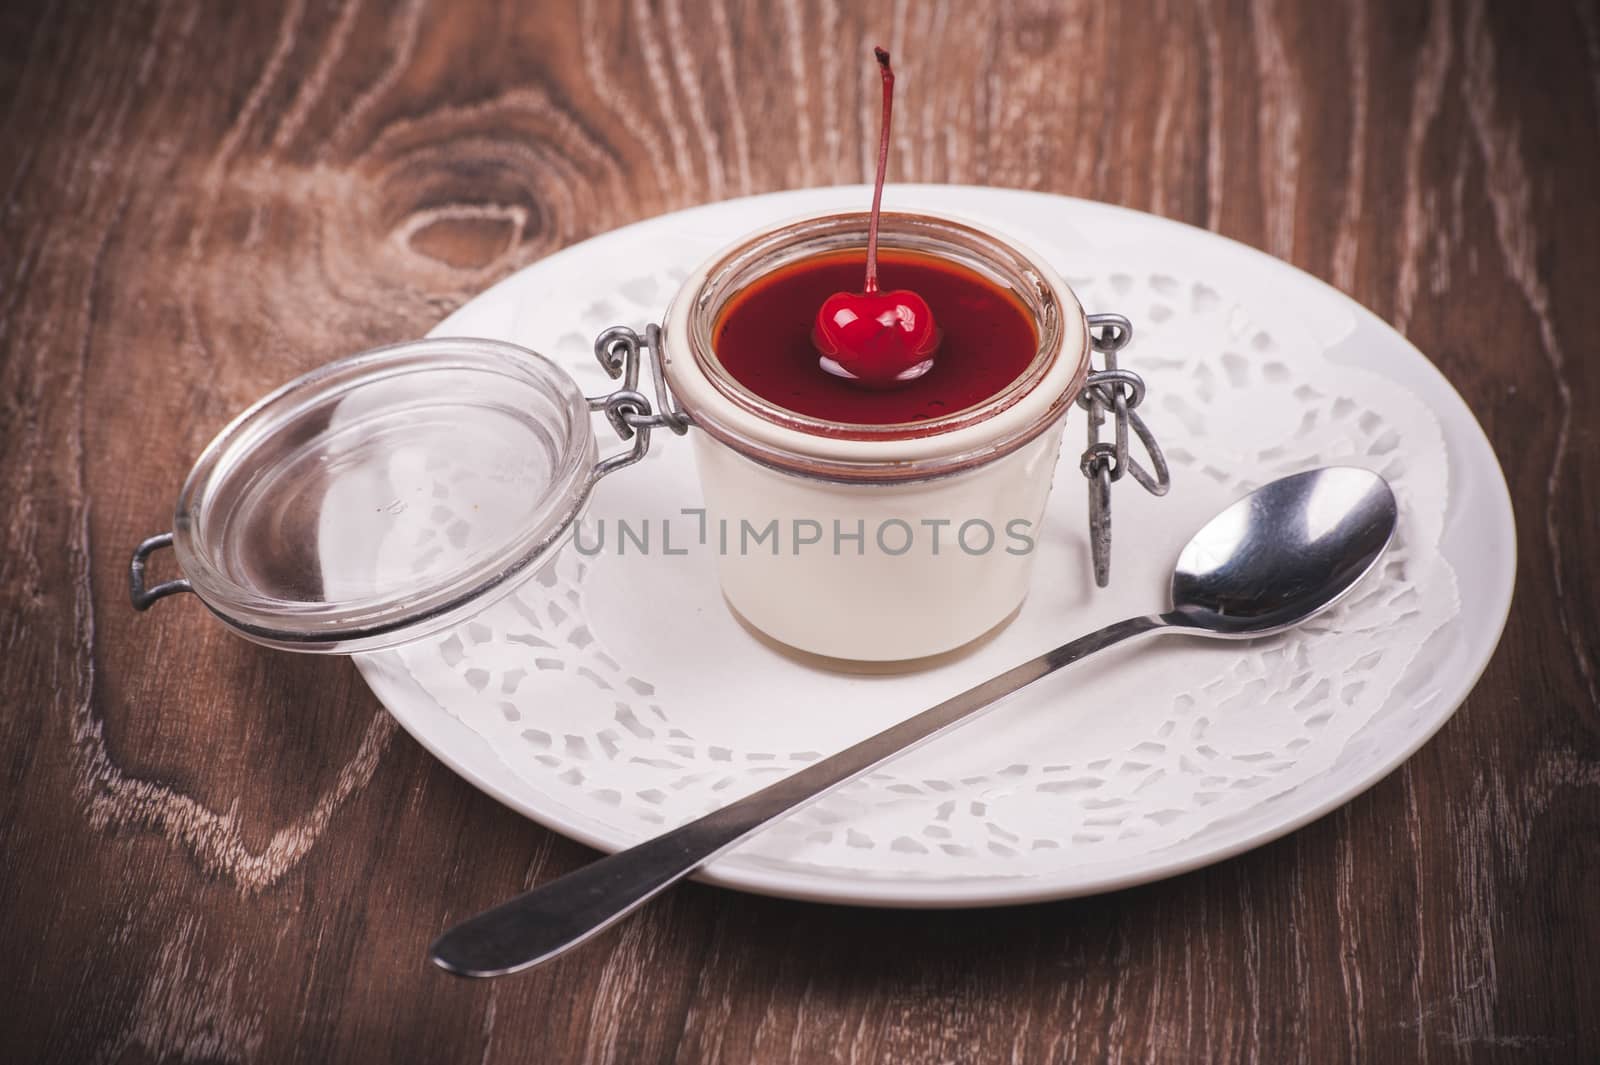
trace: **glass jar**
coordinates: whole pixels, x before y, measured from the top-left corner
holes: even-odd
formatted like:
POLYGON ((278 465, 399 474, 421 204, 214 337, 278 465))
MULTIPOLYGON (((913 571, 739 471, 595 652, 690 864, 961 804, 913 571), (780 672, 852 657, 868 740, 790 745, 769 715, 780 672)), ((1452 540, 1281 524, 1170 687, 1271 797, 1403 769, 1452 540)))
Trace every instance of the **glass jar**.
POLYGON ((705 263, 685 281, 662 322, 660 359, 668 387, 699 431, 691 435, 709 519, 736 534, 717 560, 724 598, 741 618, 780 643, 823 657, 869 662, 910 660, 947 652, 979 638, 1013 616, 1026 596, 1035 540, 1057 462, 1066 417, 1089 372, 1089 337, 1085 314, 1069 286, 1041 258, 962 221, 930 214, 883 214, 879 246, 954 262, 1018 298, 1031 320, 1038 347, 1022 374, 999 393, 968 408, 925 421, 885 425, 835 424, 791 412, 749 391, 726 371, 715 352, 714 328, 729 300, 759 279, 794 262, 865 245, 867 213, 814 215, 758 233, 705 263))
POLYGON ((172 532, 142 542, 130 566, 130 596, 141 611, 164 596, 192 590, 223 621, 247 639, 298 652, 354 653, 391 646, 454 627, 522 585, 566 543, 597 481, 642 459, 660 429, 691 436, 725 599, 746 623, 783 645, 827 658, 869 663, 913 661, 958 648, 1002 625, 1022 605, 1066 419, 1075 402, 1088 409, 1091 534, 1099 550, 1108 485, 1127 471, 1156 492, 1164 490, 1165 466, 1133 408, 1143 396, 1143 382, 1114 362, 1131 329, 1118 315, 1087 317, 1068 285, 1040 258, 967 222, 934 214, 884 214, 880 246, 951 260, 1015 295, 1032 320, 1038 348, 1018 379, 978 404, 926 421, 889 425, 830 424, 774 405, 740 385, 718 361, 712 331, 728 300, 767 273, 799 260, 865 244, 866 214, 823 214, 764 229, 714 256, 686 279, 657 328, 607 330, 596 342, 596 356, 622 387, 605 396, 585 397, 567 372, 534 352, 495 339, 435 338, 375 350, 334 362, 278 389, 237 417, 205 448, 179 495, 172 532), (151 553, 172 545, 184 577, 151 587, 144 576, 151 553), (590 415, 601 411, 630 449, 602 460, 590 415), (1156 461, 1152 477, 1126 455, 1130 424, 1156 461), (1095 442, 1108 413, 1117 417, 1116 444, 1095 442), (1090 349, 1106 353, 1108 368, 1092 372, 1090 349), (648 364, 655 399, 640 390, 648 364))

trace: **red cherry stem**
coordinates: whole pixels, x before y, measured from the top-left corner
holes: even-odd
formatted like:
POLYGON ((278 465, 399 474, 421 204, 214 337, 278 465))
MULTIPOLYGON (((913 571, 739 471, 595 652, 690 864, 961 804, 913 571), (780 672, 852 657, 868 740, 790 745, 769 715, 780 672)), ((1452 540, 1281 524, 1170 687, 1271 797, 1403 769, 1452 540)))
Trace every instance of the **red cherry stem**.
POLYGON ((874 47, 874 54, 879 65, 882 79, 882 102, 880 143, 873 198, 869 222, 865 291, 866 295, 878 292, 877 264, 878 235, 882 196, 889 152, 894 75, 890 62, 890 54, 881 47, 874 47))

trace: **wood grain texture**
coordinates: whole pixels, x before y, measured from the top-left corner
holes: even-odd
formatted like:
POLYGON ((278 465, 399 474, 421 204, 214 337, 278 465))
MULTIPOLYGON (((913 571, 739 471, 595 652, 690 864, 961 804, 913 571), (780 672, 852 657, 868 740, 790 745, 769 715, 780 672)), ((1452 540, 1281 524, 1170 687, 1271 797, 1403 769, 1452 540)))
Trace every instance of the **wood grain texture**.
POLYGON ((285 0, 282 4, 63 0, 0 9, 0 830, 0 1043, 10 1061, 960 1062, 971 1061, 1600 1061, 1600 553, 1600 448, 1595 347, 1600 317, 1600 14, 1591 2, 1245 0, 851 4, 838 0, 583 0, 579 3, 285 0), (516 979, 469 985, 428 969, 423 948, 447 924, 590 856, 482 797, 399 733, 346 663, 282 656, 229 637, 190 599, 138 617, 126 605, 127 550, 166 522, 177 486, 201 446, 232 413, 275 384, 340 354, 418 334, 492 281, 571 242, 659 212, 735 195, 867 177, 878 103, 866 49, 877 40, 896 50, 903 94, 891 165, 896 179, 1020 186, 1108 200, 1210 227, 1323 276, 1404 329, 1461 391, 1495 443, 1513 492, 1522 544, 1516 603, 1500 651, 1460 714, 1402 769, 1344 809, 1271 846, 1188 876, 1102 898, 1000 911, 941 914, 852 911, 686 887, 569 959, 516 979))

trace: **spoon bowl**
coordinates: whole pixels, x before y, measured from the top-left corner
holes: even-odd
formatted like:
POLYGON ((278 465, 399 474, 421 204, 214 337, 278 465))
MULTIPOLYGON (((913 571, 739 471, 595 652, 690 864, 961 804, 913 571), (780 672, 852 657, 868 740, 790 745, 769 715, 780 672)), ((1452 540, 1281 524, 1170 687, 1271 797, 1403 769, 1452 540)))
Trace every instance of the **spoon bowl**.
POLYGON ((1399 517, 1395 497, 1383 477, 1359 467, 1327 467, 1285 477, 1263 486, 1220 512, 1194 535, 1178 557, 1171 584, 1173 611, 1185 625, 1222 637, 1255 638, 1294 627, 1345 597, 1381 556, 1393 538, 1399 517))

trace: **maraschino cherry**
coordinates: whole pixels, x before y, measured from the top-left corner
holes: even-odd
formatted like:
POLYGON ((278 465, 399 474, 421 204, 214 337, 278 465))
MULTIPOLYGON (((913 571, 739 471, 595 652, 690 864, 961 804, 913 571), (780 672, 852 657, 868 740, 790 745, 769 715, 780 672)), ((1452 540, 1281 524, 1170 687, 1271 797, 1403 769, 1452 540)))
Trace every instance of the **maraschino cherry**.
POLYGON ((894 77, 888 51, 874 48, 883 84, 880 146, 868 234, 865 288, 861 293, 838 292, 828 297, 819 311, 812 335, 824 371, 871 388, 891 388, 924 375, 931 367, 941 337, 926 301, 910 290, 879 291, 877 272, 878 229, 889 148, 894 77))

